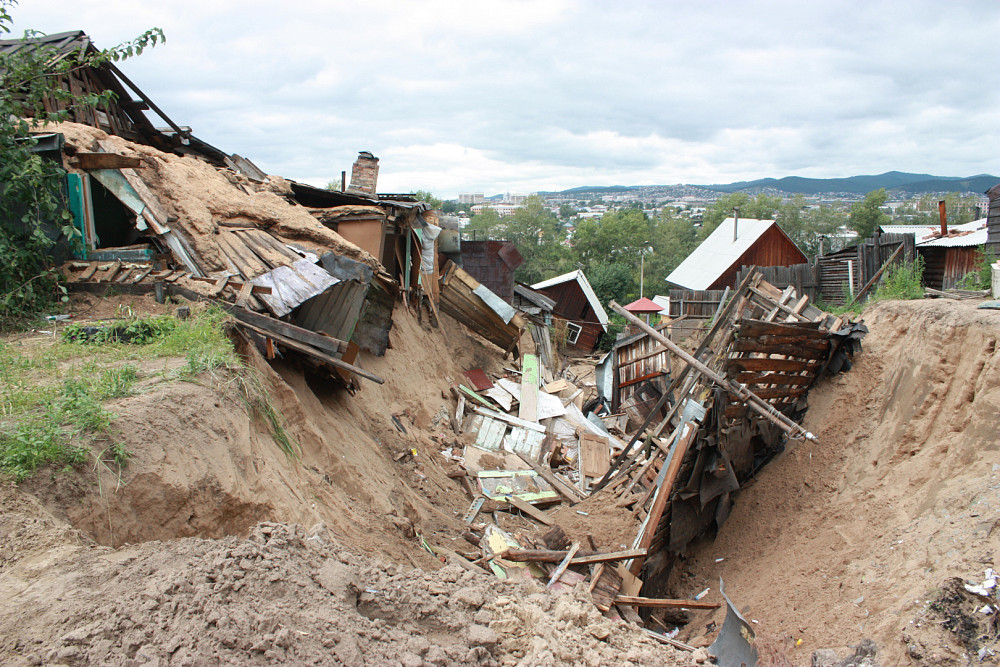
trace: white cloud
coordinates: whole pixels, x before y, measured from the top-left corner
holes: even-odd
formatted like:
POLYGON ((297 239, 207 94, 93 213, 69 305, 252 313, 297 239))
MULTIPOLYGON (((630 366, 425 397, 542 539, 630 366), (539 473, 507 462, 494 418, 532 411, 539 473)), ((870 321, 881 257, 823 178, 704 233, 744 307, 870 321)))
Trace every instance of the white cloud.
POLYGON ((176 122, 192 126, 199 136, 225 150, 246 155, 267 170, 322 185, 350 167, 358 150, 370 150, 382 158, 380 183, 389 190, 422 188, 450 197, 460 191, 524 191, 594 185, 726 181, 795 174, 826 178, 894 169, 952 175, 1000 171, 995 149, 1000 98, 987 73, 996 60, 1000 13, 990 0, 942 5, 931 0, 815 3, 787 0, 722 3, 631 2, 615 6, 595 0, 484 0, 287 2, 162 0, 101 1, 27 0, 13 10, 17 31, 29 26, 53 33, 82 27, 100 47, 119 43, 156 24, 164 28, 168 42, 121 66, 176 122))

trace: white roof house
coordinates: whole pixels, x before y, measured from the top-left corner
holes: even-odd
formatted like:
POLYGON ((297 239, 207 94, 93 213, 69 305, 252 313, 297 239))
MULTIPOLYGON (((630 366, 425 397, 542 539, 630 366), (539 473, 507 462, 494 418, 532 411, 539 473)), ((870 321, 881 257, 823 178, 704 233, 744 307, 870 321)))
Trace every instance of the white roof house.
POLYGON ((531 285, 532 289, 538 290, 573 281, 577 282, 604 330, 607 331, 609 322, 609 317, 599 300, 597 296, 583 272, 579 270, 571 272, 531 285))
POLYGON ((706 290, 731 268, 739 269, 734 266, 763 236, 773 228, 787 241, 786 248, 802 257, 794 262, 786 262, 781 265, 809 261, 773 220, 763 220, 744 218, 735 219, 730 217, 725 219, 665 280, 684 289, 697 290, 706 290))

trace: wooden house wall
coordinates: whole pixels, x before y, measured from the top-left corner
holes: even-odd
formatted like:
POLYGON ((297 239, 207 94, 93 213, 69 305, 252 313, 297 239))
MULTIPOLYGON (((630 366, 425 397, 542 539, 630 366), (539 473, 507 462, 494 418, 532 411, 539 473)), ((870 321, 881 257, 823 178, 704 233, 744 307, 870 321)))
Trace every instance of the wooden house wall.
POLYGON ((1000 186, 996 186, 987 193, 990 198, 989 203, 987 224, 988 232, 987 243, 986 245, 988 250, 992 249, 994 255, 1000 256, 1000 186))
POLYGON ((919 249, 920 254, 924 259, 925 264, 923 281, 925 286, 937 289, 948 289, 955 288, 961 279, 968 273, 975 271, 979 255, 978 249, 974 247, 928 247, 919 249))
POLYGON ((504 262, 499 254, 509 242, 498 240, 464 240, 461 245, 462 268, 506 302, 511 304, 513 300, 513 277, 514 271, 504 262))
POLYGON ((556 302, 553 313, 556 317, 572 322, 581 326, 582 330, 575 345, 568 346, 588 352, 595 348, 603 330, 594 311, 578 283, 572 281, 538 290, 556 302))
POLYGON ((761 267, 780 266, 789 266, 802 263, 807 263, 808 259, 788 237, 775 225, 770 228, 735 262, 725 271, 709 286, 709 290, 721 290, 726 287, 735 288, 739 271, 744 266, 757 266, 761 267))

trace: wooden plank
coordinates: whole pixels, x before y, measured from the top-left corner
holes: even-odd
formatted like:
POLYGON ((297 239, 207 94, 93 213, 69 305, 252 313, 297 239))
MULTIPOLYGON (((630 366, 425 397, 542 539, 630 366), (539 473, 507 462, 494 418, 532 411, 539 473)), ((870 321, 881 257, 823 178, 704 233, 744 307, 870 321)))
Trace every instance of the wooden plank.
POLYGON ((776 371, 795 372, 818 371, 821 366, 818 361, 801 361, 788 359, 750 358, 734 358, 726 361, 726 367, 738 369, 742 371, 776 371))
POLYGON ((348 350, 348 343, 326 335, 319 334, 280 320, 253 312, 219 300, 212 300, 218 305, 240 321, 271 333, 277 334, 323 350, 333 354, 342 354, 348 350))
MULTIPOLYGON (((458 389, 469 397, 480 403, 488 409, 492 409, 493 405, 484 399, 477 393, 467 387, 463 384, 464 385, 459 385, 458 389)), ((500 413, 496 413, 499 415, 500 413)))
POLYGON ((693 609, 718 609, 721 605, 717 603, 709 603, 696 600, 686 599, 675 599, 653 598, 620 595, 615 598, 615 604, 643 607, 678 609, 682 608, 693 609))
POLYGON ((540 457, 542 445, 545 435, 537 431, 518 426, 513 426, 504 441, 506 450, 516 453, 520 453, 533 460, 538 460, 540 457))
POLYGON ((144 168, 140 157, 125 156, 114 153, 90 152, 76 152, 71 160, 71 164, 77 168, 86 170, 101 169, 144 168))
POLYGON ((215 282, 214 287, 211 293, 211 297, 219 297, 225 289, 229 282, 230 278, 228 275, 220 278, 215 282))
POLYGON ((819 329, 817 323, 810 322, 802 323, 773 323, 756 320, 743 320, 739 325, 740 335, 745 337, 752 336, 772 335, 791 336, 796 338, 817 339, 827 338, 827 334, 819 329))
POLYGON ((754 388, 753 391, 760 399, 768 400, 782 398, 798 397, 807 393, 809 387, 784 387, 782 388, 754 388))
POLYGON ((549 515, 542 511, 537 509, 529 503, 515 496, 511 495, 507 497, 508 503, 512 506, 523 512, 542 524, 550 526, 554 524, 553 520, 549 515))
POLYGON ((457 434, 461 434, 461 429, 465 413, 465 407, 466 399, 464 395, 459 394, 458 396, 454 422, 455 424, 454 429, 457 434))
POLYGON ((505 422, 509 424, 542 433, 546 431, 545 427, 535 422, 530 422, 515 416, 502 413, 492 409, 478 406, 474 406, 473 411, 488 417, 505 422))
POLYGON ((486 416, 478 431, 475 446, 488 451, 500 451, 502 440, 507 427, 504 423, 486 416))
POLYGON ((569 566, 573 557, 580 548, 582 544, 578 541, 572 542, 572 544, 565 557, 553 573, 548 583, 549 587, 553 586, 559 579, 569 566))
POLYGON ((779 373, 749 372, 741 372, 736 375, 736 381, 745 384, 770 385, 779 385, 783 386, 794 385, 811 385, 815 380, 815 375, 791 375, 779 373))
POLYGON ((548 483, 554 490, 572 503, 581 502, 585 497, 570 485, 560 480, 550 469, 545 466, 540 465, 518 453, 517 455, 533 470, 548 483))
POLYGON ((92 278, 97 271, 99 264, 97 263, 91 263, 87 269, 79 276, 78 281, 86 281, 92 278))
POLYGON ((600 478, 608 471, 610 464, 610 447, 608 438, 591 433, 583 433, 580 437, 580 456, 582 463, 582 471, 584 476, 596 478, 600 478))
POLYGON ((538 358, 532 354, 525 354, 522 358, 522 373, 521 394, 518 414, 519 418, 532 422, 537 422, 537 413, 539 378, 538 358))
POLYGON ((829 352, 829 343, 822 349, 811 349, 792 344, 772 344, 760 343, 753 340, 738 339, 734 344, 734 350, 738 352, 748 352, 766 354, 776 354, 804 359, 813 360, 825 359, 829 352))
POLYGON ((236 300, 236 306, 238 307, 245 308, 255 286, 248 281, 242 284, 236 300))

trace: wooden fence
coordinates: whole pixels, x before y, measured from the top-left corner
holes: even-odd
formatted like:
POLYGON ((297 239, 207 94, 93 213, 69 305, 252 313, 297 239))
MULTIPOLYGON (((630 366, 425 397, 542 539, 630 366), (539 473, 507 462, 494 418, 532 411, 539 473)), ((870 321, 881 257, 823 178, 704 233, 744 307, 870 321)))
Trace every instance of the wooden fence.
MULTIPOLYGON (((811 300, 831 305, 842 305, 850 295, 859 292, 892 256, 901 243, 904 249, 896 261, 913 260, 916 254, 914 234, 881 234, 872 237, 856 245, 819 257, 816 263, 795 265, 788 267, 760 267, 764 280, 781 289, 790 285, 794 286, 798 294, 808 294, 811 300)), ((751 267, 742 267, 737 278, 738 284, 746 275, 751 267)))

